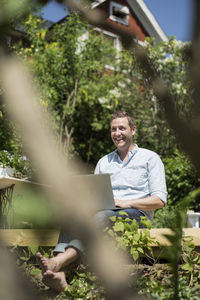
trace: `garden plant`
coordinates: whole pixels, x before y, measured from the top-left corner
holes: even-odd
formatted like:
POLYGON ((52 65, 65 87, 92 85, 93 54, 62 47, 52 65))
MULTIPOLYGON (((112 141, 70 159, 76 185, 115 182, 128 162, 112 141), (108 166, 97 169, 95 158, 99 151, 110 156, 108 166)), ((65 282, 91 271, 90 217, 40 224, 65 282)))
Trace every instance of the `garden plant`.
MULTIPOLYGON (((135 282, 137 282, 138 295, 145 295, 145 299, 173 299, 174 289, 174 284, 173 267, 169 263, 169 252, 161 248, 158 243, 150 235, 150 230, 152 226, 151 222, 144 217, 142 222, 144 226, 143 231, 138 231, 138 224, 133 220, 129 219, 123 215, 115 219, 111 218, 113 226, 105 230, 106 234, 105 238, 112 238, 116 248, 121 249, 130 256, 129 277, 128 285, 130 289, 135 287, 135 282), (154 256, 153 248, 153 244, 160 248, 160 256, 154 256)), ((35 260, 35 253, 39 250, 47 257, 52 257, 52 248, 43 248, 36 246, 32 246, 22 249, 16 247, 11 250, 18 255, 18 264, 31 280, 33 287, 37 289, 38 294, 45 295, 46 299, 74 299, 106 299, 106 291, 98 277, 91 271, 89 265, 85 264, 77 265, 74 269, 68 276, 68 281, 69 285, 65 291, 61 293, 55 293, 44 286, 41 280, 41 271, 35 260)), ((178 264, 178 293, 179 299, 190 299, 194 300, 199 299, 200 293, 199 280, 200 264, 200 254, 196 251, 191 237, 185 235, 180 251, 180 260, 178 264)))

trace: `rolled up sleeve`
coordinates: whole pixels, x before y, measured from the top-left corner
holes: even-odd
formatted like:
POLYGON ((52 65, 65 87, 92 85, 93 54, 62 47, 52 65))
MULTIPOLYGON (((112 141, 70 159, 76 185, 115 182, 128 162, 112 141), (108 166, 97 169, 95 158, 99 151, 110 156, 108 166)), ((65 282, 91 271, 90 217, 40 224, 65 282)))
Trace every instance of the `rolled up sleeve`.
POLYGON ((164 203, 166 206, 167 200, 167 191, 165 175, 165 171, 164 166, 159 156, 156 154, 149 159, 148 166, 148 173, 149 173, 148 177, 149 187, 149 191, 151 196, 154 195, 158 196, 164 203))

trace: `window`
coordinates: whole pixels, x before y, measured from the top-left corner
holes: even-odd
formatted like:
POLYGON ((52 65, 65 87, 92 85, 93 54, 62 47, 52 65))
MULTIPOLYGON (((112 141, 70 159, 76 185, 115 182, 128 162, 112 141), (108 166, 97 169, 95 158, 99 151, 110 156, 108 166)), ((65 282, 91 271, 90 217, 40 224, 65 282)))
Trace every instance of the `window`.
MULTIPOLYGON (((114 60, 119 59, 118 51, 119 53, 122 49, 122 45, 120 40, 118 36, 117 35, 105 30, 103 30, 99 28, 95 27, 96 28, 93 28, 97 34, 100 34, 103 39, 109 41, 112 47, 114 47, 117 51, 117 53, 113 53, 107 56, 108 58, 109 56, 111 62, 112 58, 114 60)), ((114 70, 114 67, 110 65, 106 65, 106 69, 114 70)))
POLYGON ((119 38, 117 35, 105 30, 103 30, 99 28, 98 29, 97 27, 93 29, 98 33, 103 35, 101 36, 105 39, 110 40, 112 46, 119 52, 122 50, 122 46, 119 38))
POLYGON ((110 4, 110 15, 109 17, 110 19, 120 23, 127 26, 129 25, 129 8, 118 3, 111 1, 110 4))

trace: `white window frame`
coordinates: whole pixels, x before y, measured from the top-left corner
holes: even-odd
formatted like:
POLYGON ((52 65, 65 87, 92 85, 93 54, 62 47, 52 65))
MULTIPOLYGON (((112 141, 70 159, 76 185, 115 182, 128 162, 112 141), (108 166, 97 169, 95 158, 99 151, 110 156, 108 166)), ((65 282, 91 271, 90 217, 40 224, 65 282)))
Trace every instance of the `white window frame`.
POLYGON ((97 27, 95 27, 94 30, 98 31, 104 34, 105 35, 107 35, 114 38, 114 43, 113 47, 116 48, 116 49, 119 53, 122 49, 122 46, 119 36, 115 34, 105 30, 103 30, 97 27))
MULTIPOLYGON (((110 36, 114 38, 114 43, 113 47, 116 48, 117 52, 121 52, 122 50, 122 44, 118 35, 115 34, 108 31, 102 29, 98 27, 96 27, 92 28, 96 31, 98 31, 104 34, 105 35, 106 35, 110 36)), ((105 66, 107 69, 114 70, 114 67, 110 65, 108 65, 105 66)), ((118 55, 118 53, 116 58, 117 60, 118 58, 117 59, 118 55)))
POLYGON ((109 18, 112 20, 120 23, 127 26, 129 25, 129 20, 130 12, 128 7, 112 1, 110 3, 110 11, 109 18), (120 19, 122 18, 116 17, 113 13, 113 9, 116 8, 120 10, 121 11, 126 14, 126 20, 120 19))

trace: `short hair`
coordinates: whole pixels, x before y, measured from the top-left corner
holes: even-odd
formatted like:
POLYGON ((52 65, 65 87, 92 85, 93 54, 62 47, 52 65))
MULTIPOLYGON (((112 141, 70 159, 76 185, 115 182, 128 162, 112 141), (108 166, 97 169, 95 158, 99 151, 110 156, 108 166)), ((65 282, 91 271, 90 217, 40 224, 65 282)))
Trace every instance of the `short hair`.
POLYGON ((132 130, 135 126, 135 121, 133 117, 128 113, 125 111, 115 111, 111 116, 110 125, 112 121, 117 118, 125 118, 125 116, 128 120, 129 125, 132 130))

